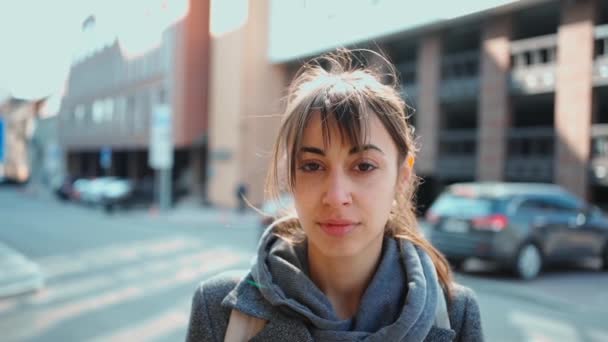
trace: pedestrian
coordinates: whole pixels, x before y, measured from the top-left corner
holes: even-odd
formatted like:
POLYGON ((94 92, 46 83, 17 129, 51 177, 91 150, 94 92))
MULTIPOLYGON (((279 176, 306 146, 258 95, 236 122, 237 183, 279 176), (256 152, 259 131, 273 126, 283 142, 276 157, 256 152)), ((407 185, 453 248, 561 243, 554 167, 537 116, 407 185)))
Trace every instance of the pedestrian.
POLYGON ((446 259, 423 237, 417 225, 413 199, 418 181, 413 170, 416 151, 412 129, 407 120, 406 105, 400 95, 394 67, 379 54, 369 51, 340 51, 312 60, 300 69, 289 89, 286 112, 275 144, 268 176, 267 189, 272 195, 287 190, 294 196, 295 214, 275 221, 261 237, 255 262, 241 278, 227 273, 203 282, 194 293, 187 340, 192 341, 483 341, 479 310, 473 291, 454 282, 446 259), (367 65, 362 57, 367 54, 382 67, 367 65))
POLYGON ((244 182, 241 182, 237 187, 236 191, 236 195, 238 203, 238 211, 241 213, 245 212, 246 206, 247 186, 244 182))

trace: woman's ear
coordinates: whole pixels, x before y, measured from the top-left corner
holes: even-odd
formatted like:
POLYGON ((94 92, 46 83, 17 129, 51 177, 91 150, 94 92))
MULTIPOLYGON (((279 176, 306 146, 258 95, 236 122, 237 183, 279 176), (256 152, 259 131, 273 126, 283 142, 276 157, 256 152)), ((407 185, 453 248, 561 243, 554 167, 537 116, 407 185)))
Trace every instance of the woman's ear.
POLYGON ((405 191, 406 188, 409 182, 411 177, 414 164, 414 157, 408 156, 404 161, 399 168, 398 181, 397 188, 401 191, 405 191))

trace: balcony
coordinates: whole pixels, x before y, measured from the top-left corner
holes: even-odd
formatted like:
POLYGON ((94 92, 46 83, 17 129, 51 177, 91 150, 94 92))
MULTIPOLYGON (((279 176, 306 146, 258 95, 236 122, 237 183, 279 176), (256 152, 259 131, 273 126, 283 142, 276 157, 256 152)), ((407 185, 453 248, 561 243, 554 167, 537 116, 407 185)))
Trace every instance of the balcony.
POLYGON ((553 127, 531 127, 527 128, 511 128, 508 133, 507 150, 508 150, 505 174, 507 180, 514 181, 527 181, 550 182, 553 180, 554 140, 555 135, 553 127))
POLYGON ((555 90, 557 50, 557 35, 553 34, 526 39, 511 42, 511 57, 512 63, 510 77, 510 88, 513 93, 526 94, 535 94, 551 92, 555 90))
POLYGON ((441 131, 439 135, 439 155, 437 169, 438 176, 443 179, 454 179, 459 180, 474 179, 476 171, 476 156, 477 130, 473 129, 453 129, 441 131))
POLYGON ((396 65, 397 72, 400 74, 401 85, 402 89, 402 96, 407 100, 415 100, 418 96, 418 86, 416 82, 417 66, 415 62, 406 62, 397 64, 396 65))
POLYGON ((442 56, 441 70, 440 99, 444 102, 451 102, 466 99, 473 99, 477 97, 479 92, 479 51, 469 51, 461 53, 442 56))
POLYGON ((608 186, 608 124, 593 124, 591 130, 591 150, 589 166, 589 180, 592 185, 608 186))
POLYGON ((603 25, 595 27, 595 59, 593 69, 593 81, 595 85, 608 85, 608 25, 603 25))

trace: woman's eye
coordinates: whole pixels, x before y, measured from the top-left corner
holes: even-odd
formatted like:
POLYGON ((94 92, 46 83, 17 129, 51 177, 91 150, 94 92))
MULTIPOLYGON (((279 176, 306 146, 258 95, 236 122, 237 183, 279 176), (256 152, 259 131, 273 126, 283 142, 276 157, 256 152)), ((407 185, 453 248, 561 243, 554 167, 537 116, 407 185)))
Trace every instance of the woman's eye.
POLYGON ((309 163, 305 163, 300 166, 300 170, 304 171, 305 172, 313 172, 317 171, 321 169, 321 165, 319 163, 313 162, 307 162, 309 163))
POLYGON ((365 162, 361 163, 358 163, 356 167, 357 171, 364 172, 368 172, 372 171, 377 168, 375 165, 365 162))

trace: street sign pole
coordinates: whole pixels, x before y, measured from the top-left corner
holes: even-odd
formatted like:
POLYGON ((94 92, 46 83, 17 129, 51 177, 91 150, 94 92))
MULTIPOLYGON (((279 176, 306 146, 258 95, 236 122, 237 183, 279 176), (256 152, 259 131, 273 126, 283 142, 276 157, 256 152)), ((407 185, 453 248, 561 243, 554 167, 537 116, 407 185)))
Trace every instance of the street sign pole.
POLYGON ((171 108, 167 105, 158 105, 153 109, 151 122, 150 137, 149 164, 151 168, 155 169, 156 187, 156 192, 158 195, 158 201, 159 207, 162 212, 166 212, 170 209, 172 201, 171 194, 172 184, 173 150, 172 119, 171 108))
POLYGON ((171 169, 163 169, 157 170, 157 174, 159 179, 160 199, 159 203, 161 211, 165 212, 169 210, 171 206, 172 200, 172 192, 171 194, 172 184, 171 169))

